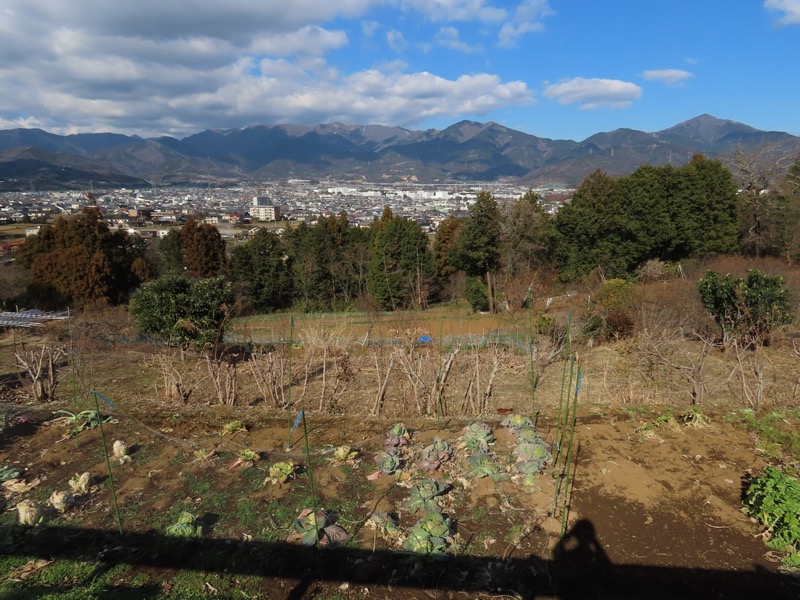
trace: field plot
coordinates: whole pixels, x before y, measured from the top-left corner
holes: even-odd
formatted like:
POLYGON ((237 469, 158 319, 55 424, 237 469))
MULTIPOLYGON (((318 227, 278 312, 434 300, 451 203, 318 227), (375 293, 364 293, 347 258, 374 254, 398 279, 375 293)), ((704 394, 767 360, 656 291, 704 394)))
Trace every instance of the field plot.
MULTIPOLYGON (((70 347, 71 365, 63 363, 55 401, 32 403, 26 383, 6 369, 0 454, 3 511, 0 515, 0 597, 5 598, 592 598, 797 598, 798 579, 785 571, 787 553, 764 546, 765 527, 742 512, 744 490, 770 464, 798 468, 800 414, 791 396, 792 357, 776 344, 763 356, 772 404, 750 408, 737 376, 729 386, 717 378, 737 357, 716 352, 703 361, 706 403, 691 404, 692 383, 667 364, 642 366, 632 341, 581 348, 579 358, 535 366, 531 350, 503 342, 460 346, 423 342, 416 322, 390 328, 393 344, 363 344, 325 335, 326 327, 290 324, 289 342, 233 348, 227 362, 136 342, 114 314, 90 323, 50 324, 46 330, 7 338, 0 348, 6 365, 45 342, 70 347), (659 382, 629 375, 658 367, 659 382), (36 526, 19 524, 22 513, 36 526)), ((677 357, 700 357, 703 349, 685 343, 677 357)), ((555 338, 538 337, 537 360, 555 338)))

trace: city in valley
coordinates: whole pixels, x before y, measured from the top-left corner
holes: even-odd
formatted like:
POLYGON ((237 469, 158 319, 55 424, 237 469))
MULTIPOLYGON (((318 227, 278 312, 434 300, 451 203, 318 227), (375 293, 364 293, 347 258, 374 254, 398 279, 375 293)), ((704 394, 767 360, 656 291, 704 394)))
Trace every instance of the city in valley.
MULTIPOLYGON (((217 227, 225 239, 244 237, 252 227, 269 226, 278 230, 290 222, 314 222, 318 217, 345 214, 352 224, 365 227, 381 216, 385 207, 389 206, 395 215, 413 220, 431 232, 449 215, 464 216, 480 191, 489 190, 499 203, 518 199, 530 190, 524 186, 495 183, 435 184, 380 184, 327 181, 290 180, 284 183, 258 182, 218 188, 182 186, 108 190, 7 192, 0 195, 0 224, 31 224, 26 233, 30 236, 38 231, 37 225, 80 211, 85 206, 99 206, 111 226, 150 238, 168 230, 169 226, 183 223, 191 216, 217 227)), ((571 189, 549 187, 535 190, 544 208, 552 214, 573 193, 571 189)))

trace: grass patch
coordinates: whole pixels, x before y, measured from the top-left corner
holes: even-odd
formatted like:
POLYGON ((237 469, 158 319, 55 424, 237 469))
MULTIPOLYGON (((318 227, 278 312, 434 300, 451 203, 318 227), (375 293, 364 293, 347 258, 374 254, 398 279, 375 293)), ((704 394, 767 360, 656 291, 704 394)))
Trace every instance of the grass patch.
POLYGON ((757 448, 772 458, 781 458, 785 456, 800 456, 800 435, 797 431, 797 423, 791 423, 791 419, 796 421, 800 416, 797 409, 790 411, 779 410, 760 415, 751 408, 741 408, 727 413, 724 417, 726 421, 744 425, 758 436, 757 448))

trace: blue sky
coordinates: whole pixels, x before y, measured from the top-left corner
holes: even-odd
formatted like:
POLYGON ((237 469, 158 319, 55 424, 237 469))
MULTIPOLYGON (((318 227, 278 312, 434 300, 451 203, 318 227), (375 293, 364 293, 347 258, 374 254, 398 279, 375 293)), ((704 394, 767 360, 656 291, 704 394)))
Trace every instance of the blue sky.
POLYGON ((463 119, 492 121, 542 137, 581 140, 594 133, 625 127, 655 132, 704 113, 765 129, 800 134, 800 0, 520 0, 136 0, 2 0, 0 16, 0 128, 38 127, 57 133, 109 131, 150 136, 166 134, 181 137, 208 128, 227 129, 259 124, 335 122, 397 125, 413 129, 442 128, 463 119))

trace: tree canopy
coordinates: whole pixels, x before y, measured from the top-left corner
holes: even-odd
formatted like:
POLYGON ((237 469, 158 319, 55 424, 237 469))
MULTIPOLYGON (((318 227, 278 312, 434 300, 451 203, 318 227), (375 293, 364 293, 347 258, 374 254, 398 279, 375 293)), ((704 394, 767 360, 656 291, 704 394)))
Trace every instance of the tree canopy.
POLYGON ((738 245, 737 192, 730 172, 718 161, 708 160, 700 155, 680 168, 643 166, 628 176, 615 179, 600 171, 595 172, 584 180, 574 194, 571 202, 561 207, 555 221, 558 238, 557 263, 563 278, 571 280, 599 267, 608 277, 626 276, 649 259, 674 261, 696 256, 708 256, 734 252, 738 245))
POLYGON ((230 322, 233 304, 233 293, 231 284, 223 276, 205 279, 193 279, 180 275, 166 275, 142 285, 131 297, 130 310, 139 328, 145 333, 156 335, 171 344, 186 348, 193 343, 197 349, 205 349, 222 341, 226 329, 230 322))
POLYGON ((230 259, 232 280, 240 287, 240 292, 250 300, 253 307, 262 312, 269 312, 290 306, 291 300, 291 274, 283 241, 277 234, 265 229, 260 229, 252 239, 234 249, 230 259))
POLYGON ((393 216, 390 211, 384 211, 383 217, 374 226, 372 241, 372 253, 368 270, 368 289, 373 299, 379 307, 389 310, 404 308, 423 308, 427 306, 435 273, 435 267, 432 254, 428 246, 428 239, 421 227, 409 219, 393 216))
POLYGON ((82 306, 98 302, 117 304, 126 301, 131 291, 150 277, 151 269, 145 258, 145 245, 138 236, 130 236, 122 230, 111 230, 96 207, 86 207, 78 214, 68 218, 59 217, 54 224, 43 226, 37 235, 29 237, 17 255, 17 262, 29 272, 28 296, 45 304, 82 306))

